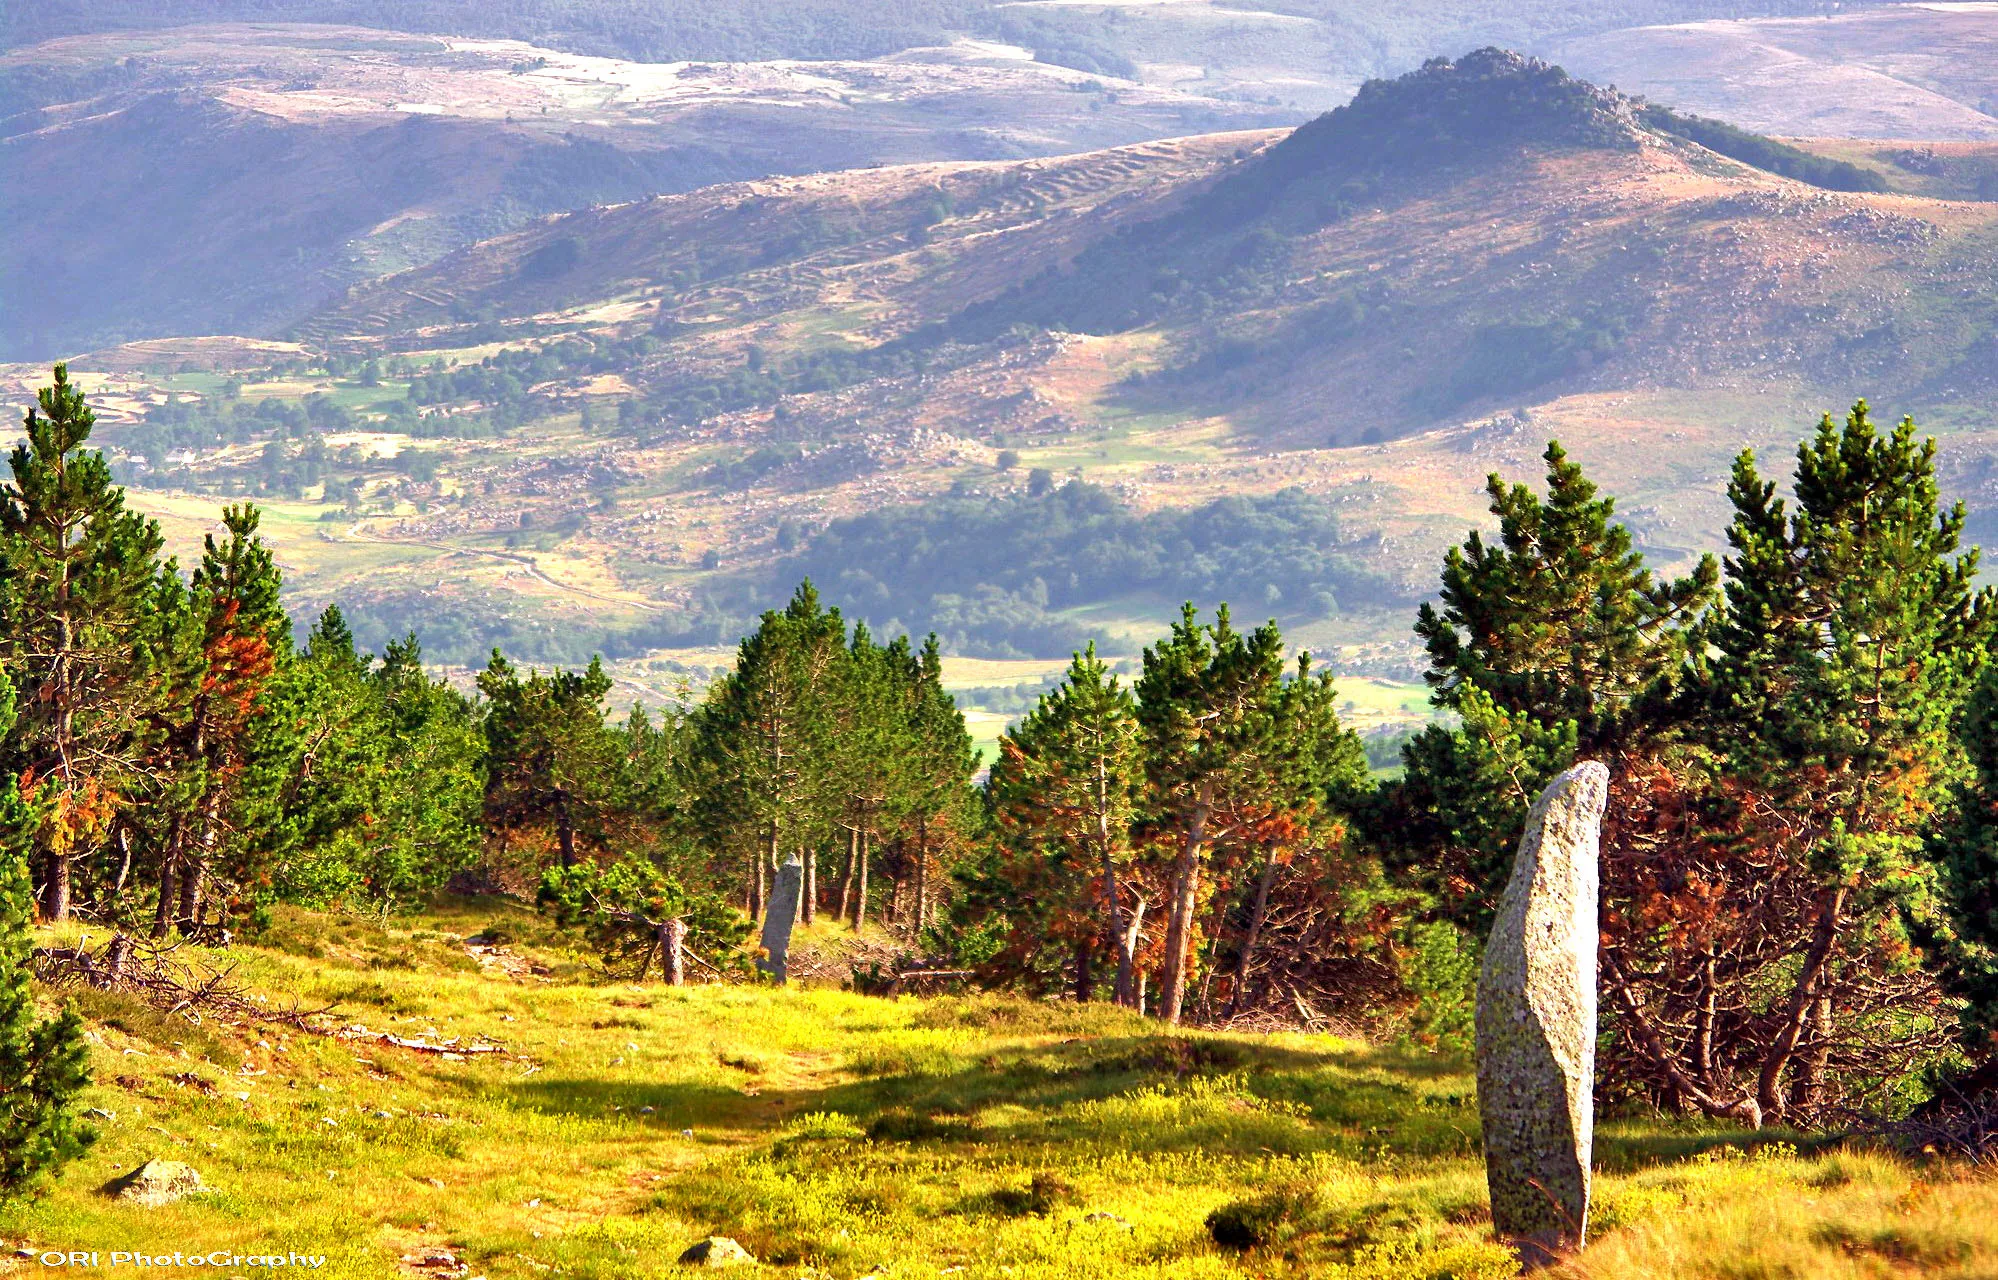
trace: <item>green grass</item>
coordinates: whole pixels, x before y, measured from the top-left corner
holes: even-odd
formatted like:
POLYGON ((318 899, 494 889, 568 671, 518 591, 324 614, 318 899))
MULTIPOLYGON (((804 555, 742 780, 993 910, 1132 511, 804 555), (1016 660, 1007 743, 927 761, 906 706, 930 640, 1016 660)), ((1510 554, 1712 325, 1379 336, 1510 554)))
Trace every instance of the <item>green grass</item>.
MULTIPOLYGON (((447 1248, 486 1277, 656 1277, 695 1239, 731 1235, 765 1262, 758 1274, 829 1277, 1419 1277, 1499 1280, 1513 1264, 1488 1231, 1472 1082, 1463 1062, 1325 1037, 1173 1033, 1114 1009, 990 996, 878 999, 831 989, 641 986, 603 980, 536 916, 490 901, 450 903, 422 917, 388 922, 287 912, 262 946, 237 948, 238 975, 277 1000, 339 1001, 344 1020, 404 1034, 490 1035, 510 1053, 459 1063, 379 1044, 209 1022, 199 1028, 111 995, 87 999, 103 1139, 43 1200, 0 1207, 0 1239, 40 1249, 191 1248, 326 1253, 328 1276, 394 1278, 402 1255, 447 1248), (192 1162, 215 1190, 161 1210, 130 1209, 98 1193, 104 1183, 153 1155, 192 1162), (1252 1200, 1267 1243, 1245 1254, 1215 1244, 1204 1223, 1212 1211, 1252 1200), (545 972, 482 973, 459 940, 491 927, 545 972)), ((1753 1147, 1739 1133, 1622 1120, 1599 1135, 1598 1241, 1559 1274, 1581 1277, 1990 1276, 1998 1262, 1998 1183, 1861 1151, 1753 1147)))

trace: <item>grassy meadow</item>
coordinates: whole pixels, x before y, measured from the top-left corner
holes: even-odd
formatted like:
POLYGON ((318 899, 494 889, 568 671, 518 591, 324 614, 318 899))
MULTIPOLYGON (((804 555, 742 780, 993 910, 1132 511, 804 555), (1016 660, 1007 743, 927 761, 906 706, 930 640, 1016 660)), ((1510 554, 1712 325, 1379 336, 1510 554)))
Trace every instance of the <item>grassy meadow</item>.
MULTIPOLYGON (((48 1273, 16 1249, 287 1251, 328 1256, 322 1275, 636 1278, 670 1272, 680 1251, 711 1233, 732 1236, 763 1261, 756 1274, 829 1277, 1424 1277, 1493 1278, 1513 1274, 1510 1255, 1490 1238, 1471 1076, 1461 1059, 1319 1036, 1173 1033, 1114 1009, 986 996, 878 999, 833 989, 642 985, 610 980, 526 910, 482 899, 392 921, 288 912, 261 944, 209 956, 276 1004, 339 1005, 338 1023, 411 1036, 490 1037, 508 1052, 458 1061, 369 1041, 166 1017, 126 997, 86 993, 102 1140, 43 1199, 0 1207, 0 1274, 48 1273), (131 1208, 100 1193, 103 1184, 151 1156, 193 1163, 213 1190, 162 1209, 131 1208), (1224 1205, 1264 1243, 1245 1252, 1214 1244, 1204 1221, 1224 1205), (505 940, 504 954, 475 959, 462 940, 485 931, 505 940)), ((1998 1181, 1957 1167, 1915 1164, 1864 1148, 1760 1141, 1722 1130, 1613 1120, 1599 1134, 1596 1240, 1554 1275, 1607 1279, 1998 1276, 1998 1181)), ((818 944, 836 944, 843 928, 821 925, 818 944)))

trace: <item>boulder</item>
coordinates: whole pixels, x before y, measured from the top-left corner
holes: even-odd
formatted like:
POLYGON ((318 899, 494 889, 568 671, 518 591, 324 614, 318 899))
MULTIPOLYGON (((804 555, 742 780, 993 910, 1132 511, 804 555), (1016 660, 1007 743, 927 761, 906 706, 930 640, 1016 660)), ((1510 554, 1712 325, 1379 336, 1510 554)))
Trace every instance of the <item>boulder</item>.
POLYGON ((155 1158, 149 1160, 130 1173, 109 1183, 104 1190, 119 1200, 149 1208, 163 1206, 204 1190, 204 1185, 198 1172, 188 1164, 155 1158))
POLYGON ((693 1244, 679 1256, 678 1262, 683 1265, 713 1268, 723 1268, 756 1264, 756 1258, 730 1237, 712 1236, 693 1244))
POLYGON ((1600 825, 1608 789, 1608 770, 1599 763, 1585 761, 1558 777, 1535 801, 1484 952, 1478 987, 1475 1019, 1477 1080, 1494 1229, 1515 1243, 1528 1263, 1546 1262, 1559 1250, 1579 1247, 1586 1239, 1592 1143, 1600 825))
POLYGON ((803 863, 794 852, 780 867, 766 909, 761 940, 766 956, 758 961, 759 967, 780 985, 787 981, 788 944, 798 914, 802 889, 803 863))

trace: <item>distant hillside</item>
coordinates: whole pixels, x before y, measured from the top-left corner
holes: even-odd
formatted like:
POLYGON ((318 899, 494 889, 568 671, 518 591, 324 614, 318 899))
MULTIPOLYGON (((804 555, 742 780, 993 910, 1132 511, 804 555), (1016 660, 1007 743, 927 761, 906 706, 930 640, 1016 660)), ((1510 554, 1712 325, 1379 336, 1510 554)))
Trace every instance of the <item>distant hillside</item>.
POLYGON ((1710 383, 1768 368, 1839 386, 1863 374, 1878 393, 1985 384, 1973 347, 1998 314, 1986 269, 1997 212, 1819 190, 1710 151, 1683 134, 1698 132, 1737 155, 1834 185, 1878 185, 1876 174, 1718 125, 1660 113, 1519 54, 1486 50, 1365 87, 1353 102, 1281 138, 1244 136, 1233 151, 1153 148, 1027 166, 891 170, 711 192, 563 218, 412 274, 365 286, 303 331, 320 336, 559 311, 614 297, 657 299, 655 331, 668 350, 641 378, 656 412, 673 421, 690 395, 709 412, 746 410, 792 395, 792 422, 814 420, 813 395, 922 366, 977 368, 980 348, 1020 329, 1157 336, 1156 363, 1129 371, 1112 396, 1133 412, 1200 410, 1287 445, 1362 442, 1564 391, 1638 384, 1710 383), (864 295, 865 329, 827 352, 843 362, 830 383, 824 360, 717 384, 729 329, 864 295), (1370 388, 1364 422, 1327 420, 1325 387, 1370 388), (529 268, 559 249, 565 269, 553 276, 529 268))
POLYGON ((737 0, 502 0, 113 0, 45 0, 41 3, 8 7, 0 24, 0 47, 11 47, 62 35, 219 22, 302 22, 373 26, 402 31, 524 39, 593 54, 659 61, 683 59, 756 60, 767 58, 863 58, 948 40, 948 31, 964 30, 989 0, 737 0))
POLYGON ((996 159, 1075 151, 1152 137, 1295 119, 1269 108, 1108 82, 1010 50, 961 52, 891 63, 655 65, 578 57, 527 44, 433 39, 356 27, 179 27, 163 34, 82 36, 0 56, 0 164, 38 179, 0 192, 0 289, 11 295, 51 269, 76 283, 63 308, 0 311, 0 358, 51 358, 119 341, 221 331, 267 335, 296 322, 346 284, 414 266, 555 212, 754 177, 929 159, 996 159), (48 202, 37 193, 50 187, 90 191, 90 198, 48 202))
POLYGON ((1782 136, 1944 141, 1998 139, 1998 9, 1986 3, 1910 3, 1823 6, 1813 13, 1759 18, 1749 11, 1704 14, 1705 22, 1654 16, 1617 30, 1569 30, 1535 48, 1579 75, 1744 128, 1782 136))
MULTIPOLYGON (((340 599, 376 634, 418 626, 456 656, 497 638, 546 659, 608 649, 635 681, 677 672, 807 571, 856 614, 947 634, 958 651, 1057 658, 1078 638, 1141 644, 1185 594, 1284 617, 1287 632, 1354 669, 1390 676, 1410 669, 1403 602, 1433 589, 1438 556, 1483 517, 1483 475, 1530 479, 1548 437, 1561 437, 1613 493, 1646 556, 1669 568, 1717 545, 1727 458, 1744 445, 1787 449, 1817 414, 1862 396, 1946 433, 1954 491, 1983 493, 1998 393, 1998 203, 1817 187, 1699 145, 1627 98, 1526 58, 1486 51, 1378 84, 1306 128, 1201 135, 1043 159, 902 165, 735 183, 551 216, 409 271, 357 284, 289 331, 296 346, 146 343, 78 369, 103 380, 107 443, 182 544, 197 546, 217 504, 245 494, 275 503, 300 610, 340 599), (1109 506, 1079 515, 1047 506, 1078 479, 1109 506), (1100 563, 1083 552, 1098 541, 1129 553, 1100 563)), ((1966 148, 1791 146, 1731 130, 1714 139, 1736 154, 1826 181, 1849 166, 1949 196, 1975 190, 1987 157, 1966 148)))
MULTIPOLYGON (((1133 59, 1205 18, 1198 4, 1139 6, 1046 5, 1032 14, 998 0, 525 0, 77 0, 45 0, 0 11, 0 49, 71 34, 213 22, 313 22, 523 39, 579 52, 646 60, 871 57, 972 33, 1043 42, 1053 50, 1085 55, 1092 45, 1116 58, 1133 59)), ((1352 73, 1377 74, 1420 57, 1429 49, 1487 41, 1527 45, 1542 37, 1708 18, 1821 12, 1822 0, 1417 0, 1389 7, 1363 0, 1261 0, 1229 6, 1240 12, 1276 15, 1343 37, 1347 57, 1375 60, 1349 64, 1352 73)))

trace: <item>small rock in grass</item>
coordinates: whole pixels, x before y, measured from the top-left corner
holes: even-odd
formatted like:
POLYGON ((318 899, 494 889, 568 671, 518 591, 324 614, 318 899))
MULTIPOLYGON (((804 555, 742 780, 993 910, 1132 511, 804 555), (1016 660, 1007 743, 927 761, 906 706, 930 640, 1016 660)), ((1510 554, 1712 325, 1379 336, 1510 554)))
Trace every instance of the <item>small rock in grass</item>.
POLYGON ((147 1161, 132 1172, 106 1185, 105 1191, 120 1200, 150 1208, 163 1206, 204 1190, 204 1185, 197 1171, 184 1163, 154 1158, 147 1161))
POLYGON ((1090 1223, 1101 1223, 1115 1226, 1127 1230, 1132 1230, 1132 1224, 1127 1220, 1116 1214, 1104 1211, 1095 1211, 1084 1215, 1083 1221, 1090 1223))
POLYGON ((752 1265, 756 1262, 756 1258, 730 1237, 712 1236, 693 1244, 679 1256, 678 1262, 683 1265, 717 1268, 752 1265))

